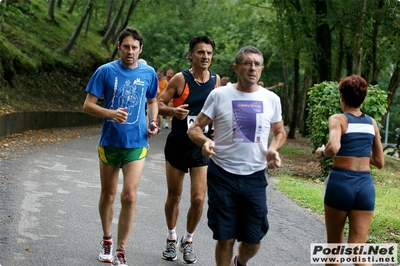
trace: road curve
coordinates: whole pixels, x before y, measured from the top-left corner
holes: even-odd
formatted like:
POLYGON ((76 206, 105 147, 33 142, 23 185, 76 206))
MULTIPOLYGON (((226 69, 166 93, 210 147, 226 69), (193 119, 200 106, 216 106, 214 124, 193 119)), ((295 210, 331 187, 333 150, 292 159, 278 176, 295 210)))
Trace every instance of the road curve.
MULTIPOLYGON (((50 143, 38 149, 32 149, 20 154, 10 154, 6 159, 0 160, 0 266, 62 265, 106 265, 97 261, 102 233, 97 207, 100 187, 97 152, 98 131, 83 132, 86 128, 82 127, 82 133, 80 137, 50 143)), ((138 192, 137 213, 127 249, 128 265, 182 265, 181 254, 175 262, 161 260, 161 253, 165 245, 166 229, 164 214, 164 205, 166 194, 166 187, 163 149, 168 130, 163 129, 161 134, 150 140, 150 149, 138 192)), ((310 265, 309 244, 325 242, 325 231, 322 219, 318 216, 292 202, 289 198, 277 190, 271 178, 267 190, 270 230, 263 240, 260 251, 248 265, 270 265, 277 266, 300 265, 310 265)), ((208 206, 205 204, 203 217, 194 236, 194 246, 198 259, 197 265, 214 265, 214 250, 215 242, 207 225, 206 211, 208 206)), ((185 232, 185 221, 189 200, 189 179, 186 175, 183 196, 180 207, 181 211, 177 227, 178 238, 185 232)), ((116 236, 116 219, 114 219, 113 235, 116 236)), ((119 202, 114 210, 119 213, 119 202)))

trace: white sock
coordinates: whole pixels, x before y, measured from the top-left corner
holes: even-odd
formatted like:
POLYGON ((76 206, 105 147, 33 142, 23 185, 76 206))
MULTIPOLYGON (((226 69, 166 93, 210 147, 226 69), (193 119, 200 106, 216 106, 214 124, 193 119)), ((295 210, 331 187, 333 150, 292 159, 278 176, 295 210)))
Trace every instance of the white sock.
POLYGON ((192 242, 192 240, 194 233, 192 233, 186 232, 186 233, 182 239, 182 241, 183 243, 188 242, 192 242))
POLYGON ((167 238, 171 240, 174 239, 176 240, 177 239, 176 230, 176 226, 175 228, 171 230, 169 228, 168 231, 167 238))

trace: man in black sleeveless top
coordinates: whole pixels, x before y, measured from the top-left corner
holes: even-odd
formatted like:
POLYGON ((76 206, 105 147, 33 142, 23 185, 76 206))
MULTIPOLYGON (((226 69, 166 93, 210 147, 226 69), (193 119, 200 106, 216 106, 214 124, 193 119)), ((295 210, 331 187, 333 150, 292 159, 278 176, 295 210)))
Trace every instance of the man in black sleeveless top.
MULTIPOLYGON (((204 102, 211 91, 220 85, 220 77, 215 73, 208 70, 211 63, 215 45, 214 41, 208 35, 200 35, 192 38, 189 45, 188 57, 192 64, 192 68, 180 72, 173 76, 167 87, 158 99, 159 114, 173 117, 171 131, 167 138, 165 147, 166 171, 168 193, 165 205, 165 213, 168 230, 166 247, 163 253, 163 260, 177 260, 176 250, 177 246, 183 254, 183 261, 189 264, 196 263, 197 259, 193 251, 192 240, 194 232, 201 218, 207 186, 206 172, 209 160, 202 155, 201 147, 199 147, 190 140, 187 134, 189 128, 196 118, 203 106, 204 102), (187 215, 186 231, 179 241, 176 231, 176 227, 179 211, 179 204, 182 194, 184 175, 190 172, 191 184, 191 205, 187 215), (173 99, 173 108, 167 105, 173 99)), ((211 137, 212 131, 212 124, 203 131, 206 136, 211 137)))

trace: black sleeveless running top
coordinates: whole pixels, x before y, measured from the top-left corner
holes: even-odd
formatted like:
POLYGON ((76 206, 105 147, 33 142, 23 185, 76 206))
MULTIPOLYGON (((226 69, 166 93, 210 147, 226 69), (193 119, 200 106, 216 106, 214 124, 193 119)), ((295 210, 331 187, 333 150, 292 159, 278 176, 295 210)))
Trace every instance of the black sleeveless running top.
MULTIPOLYGON (((183 120, 180 120, 174 117, 173 116, 172 123, 172 132, 177 134, 186 135, 190 126, 195 120, 197 116, 200 112, 209 93, 214 89, 216 85, 217 77, 216 73, 210 71, 210 76, 209 80, 204 83, 200 83, 196 81, 188 69, 181 72, 185 79, 185 83, 183 92, 179 95, 175 95, 173 99, 174 108, 184 104, 188 104, 189 115, 183 120)), ((211 135, 211 129, 212 123, 204 129, 204 133, 207 137, 211 135)))

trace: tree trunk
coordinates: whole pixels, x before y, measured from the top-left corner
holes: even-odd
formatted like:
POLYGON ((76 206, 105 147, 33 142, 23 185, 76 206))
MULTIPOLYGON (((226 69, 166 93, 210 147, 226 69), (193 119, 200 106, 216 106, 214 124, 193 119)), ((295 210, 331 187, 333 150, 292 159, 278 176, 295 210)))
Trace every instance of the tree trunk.
POLYGON ((282 91, 283 95, 281 98, 282 102, 282 106, 283 120, 285 125, 287 125, 291 123, 291 114, 292 116, 291 107, 290 95, 288 83, 289 82, 288 73, 286 65, 285 52, 285 45, 283 44, 281 49, 282 59, 282 69, 284 78, 284 82, 285 84, 282 91))
POLYGON ((315 4, 317 20, 316 38, 317 56, 317 62, 318 78, 319 78, 318 82, 329 81, 332 79, 331 53, 331 48, 332 42, 331 33, 328 22, 326 21, 327 17, 327 4, 325 0, 315 0, 315 4))
POLYGON ((396 92, 400 84, 400 59, 398 59, 397 63, 390 80, 388 90, 388 110, 390 110, 390 108, 393 102, 393 100, 396 94, 396 92))
POLYGON ((351 76, 349 75, 353 74, 352 64, 352 60, 353 58, 351 53, 351 49, 350 46, 346 46, 346 76, 351 76))
POLYGON ((109 58, 109 62, 110 61, 114 60, 117 55, 118 49, 117 50, 117 45, 115 45, 115 46, 112 53, 109 58))
POLYGON ((293 94, 292 101, 293 105, 292 112, 292 117, 290 125, 290 129, 288 134, 288 138, 291 139, 295 139, 295 136, 297 124, 298 111, 299 93, 300 68, 299 59, 299 53, 296 54, 294 61, 294 77, 293 94))
POLYGON ((57 6, 58 8, 62 8, 62 0, 58 0, 57 2, 57 6))
POLYGON ((54 16, 55 8, 55 1, 57 0, 49 0, 49 7, 46 19, 49 21, 55 21, 55 14, 54 16))
POLYGON ((308 116, 308 110, 307 106, 308 96, 308 89, 313 86, 313 70, 310 66, 305 69, 303 85, 303 91, 301 107, 301 111, 299 121, 299 132, 303 134, 301 135, 304 137, 308 135, 306 120, 308 116))
POLYGON ((122 0, 118 9, 117 13, 116 13, 112 22, 106 33, 103 38, 101 42, 101 44, 106 46, 112 35, 114 31, 121 16, 122 11, 125 4, 125 0, 122 0))
POLYGON ((339 32, 339 43, 338 60, 337 67, 336 71, 335 80, 339 81, 342 77, 342 72, 343 64, 345 56, 344 36, 344 28, 342 27, 340 27, 339 32))
POLYGON ((93 9, 90 9, 86 25, 84 33, 86 37, 89 29, 91 18, 93 11, 93 9))
POLYGON ((110 28, 111 22, 114 6, 114 4, 115 0, 110 0, 109 3, 107 15, 106 19, 105 28, 104 27, 105 31, 105 32, 110 28))
MULTIPOLYGON (((394 99, 398 88, 400 85, 400 59, 399 59, 396 64, 396 66, 394 70, 389 83, 388 92, 388 101, 387 99, 388 105, 388 109, 387 107, 388 112, 389 112, 394 99)), ((384 125, 386 121, 387 113, 382 117, 381 122, 382 125, 384 125)))
POLYGON ((381 23, 377 20, 375 19, 372 26, 372 28, 373 26, 371 40, 372 38, 372 45, 371 52, 367 54, 366 58, 365 59, 365 67, 362 68, 362 75, 366 81, 367 80, 371 85, 375 85, 378 84, 378 80, 379 68, 377 62, 377 47, 379 28, 381 23))
POLYGON ((357 20, 357 24, 355 38, 353 53, 353 65, 352 69, 353 74, 356 74, 361 75, 362 52, 363 46, 362 48, 363 43, 364 31, 364 23, 366 14, 366 10, 367 0, 362 0, 364 1, 360 2, 361 9, 357 20))
MULTIPOLYGON (((373 38, 372 57, 372 78, 370 82, 370 83, 374 85, 378 84, 378 78, 380 70, 378 66, 377 59, 377 50, 378 44, 377 46, 379 30, 381 24, 380 20, 375 19, 374 21, 373 28, 373 38)), ((384 5, 384 0, 379 0, 378 5, 378 10, 382 10, 384 5)))
POLYGON ((73 0, 71 3, 71 5, 68 11, 69 14, 72 14, 74 10, 74 8, 77 2, 77 0, 73 0))
POLYGON ((89 1, 81 18, 73 34, 68 42, 66 46, 63 50, 64 53, 69 54, 69 53, 73 46, 76 40, 79 35, 87 16, 88 16, 92 8, 94 3, 97 0, 89 0, 89 1))

